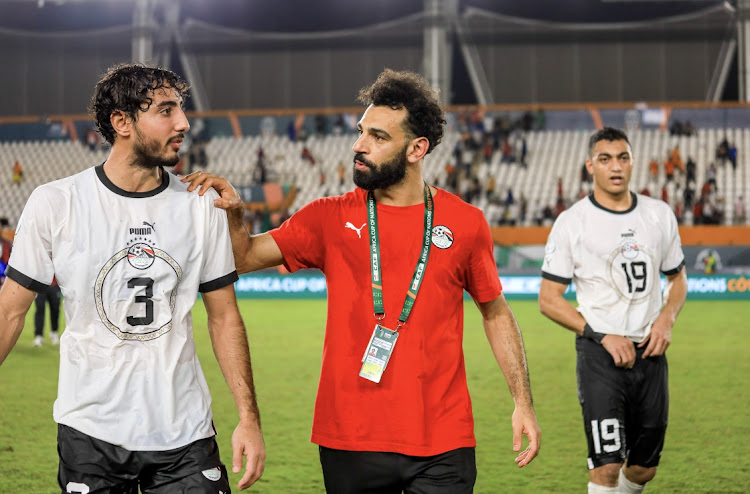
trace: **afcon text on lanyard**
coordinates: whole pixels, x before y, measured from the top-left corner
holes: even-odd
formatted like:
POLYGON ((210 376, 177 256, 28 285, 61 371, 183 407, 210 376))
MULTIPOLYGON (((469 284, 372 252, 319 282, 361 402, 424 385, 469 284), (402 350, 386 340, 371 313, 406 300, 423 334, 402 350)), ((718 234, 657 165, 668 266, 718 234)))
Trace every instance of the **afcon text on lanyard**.
POLYGON ((368 216, 368 229, 370 241, 370 254, 373 304, 375 316, 378 321, 374 329, 362 359, 362 366, 359 375, 364 378, 379 384, 399 336, 398 330, 406 323, 420 288, 430 252, 432 225, 434 213, 434 206, 429 186, 425 184, 424 191, 425 210, 424 217, 424 231, 421 251, 405 301, 395 330, 391 330, 380 324, 385 316, 382 292, 382 275, 380 269, 380 247, 376 203, 373 191, 368 192, 367 198, 368 216))

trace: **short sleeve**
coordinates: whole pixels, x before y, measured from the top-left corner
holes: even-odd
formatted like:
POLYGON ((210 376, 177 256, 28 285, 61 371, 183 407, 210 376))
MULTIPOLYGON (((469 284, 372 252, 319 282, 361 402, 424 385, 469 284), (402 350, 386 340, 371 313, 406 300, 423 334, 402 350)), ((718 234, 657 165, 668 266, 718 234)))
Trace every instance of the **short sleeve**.
POLYGON ((665 250, 660 269, 665 275, 671 275, 679 273, 684 265, 684 254, 681 247, 681 240, 678 225, 674 213, 670 210, 665 216, 668 218, 665 230, 665 250))
POLYGON ((546 279, 567 285, 572 281, 575 265, 572 253, 571 229, 569 224, 567 212, 563 212, 554 223, 545 246, 545 254, 542 269, 542 277, 546 279))
POLYGON ((477 226, 477 233, 474 237, 469 254, 466 291, 478 302, 483 303, 496 299, 502 292, 502 288, 499 278, 496 263, 494 257, 494 246, 488 223, 481 213, 476 216, 477 226))
POLYGON ((203 205, 207 210, 207 222, 208 231, 206 232, 202 266, 201 270, 199 292, 204 293, 222 288, 238 280, 231 243, 226 212, 213 206, 214 200, 219 197, 212 189, 205 196, 203 205))
POLYGON ((14 244, 5 274, 19 284, 31 290, 39 292, 45 290, 52 282, 54 275, 54 268, 52 260, 52 243, 53 233, 51 220, 57 215, 49 193, 40 187, 33 191, 28 200, 17 225, 14 240, 14 244))
POLYGON ((276 242, 283 255, 285 267, 291 272, 301 269, 307 269, 311 268, 324 269, 325 249, 325 240, 322 236, 322 224, 328 214, 325 197, 308 203, 283 223, 280 227, 269 232, 276 242))

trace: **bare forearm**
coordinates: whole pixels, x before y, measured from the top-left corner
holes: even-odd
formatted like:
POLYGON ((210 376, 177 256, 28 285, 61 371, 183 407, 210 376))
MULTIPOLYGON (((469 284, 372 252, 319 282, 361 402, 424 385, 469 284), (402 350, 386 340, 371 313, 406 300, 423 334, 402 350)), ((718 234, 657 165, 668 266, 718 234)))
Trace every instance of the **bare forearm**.
POLYGON ((687 281, 684 268, 682 271, 673 277, 669 278, 666 291, 668 293, 666 302, 661 312, 662 316, 667 318, 670 327, 674 325, 676 319, 686 300, 687 294, 687 281))
POLYGON ((3 313, 0 316, 0 366, 4 361, 17 342, 23 329, 25 317, 18 317, 15 315, 3 313))
POLYGON ((280 250, 272 236, 268 232, 252 236, 247 230, 241 213, 234 209, 228 212, 231 242, 237 271, 241 274, 277 266, 283 262, 283 257, 280 250))
POLYGON ((23 329, 26 315, 31 304, 35 297, 35 293, 19 285, 11 279, 7 279, 0 293, 0 366, 4 361, 17 342, 23 329))
POLYGON ((230 235, 236 268, 239 274, 243 274, 252 271, 251 266, 248 260, 251 244, 251 235, 247 230, 244 221, 242 209, 230 209, 227 213, 230 235))
POLYGON ((484 320, 484 328, 493 353, 504 375, 512 395, 517 405, 531 407, 533 403, 525 351, 520 330, 512 313, 509 311, 505 313, 499 314, 492 318, 484 320))
POLYGON ((229 318, 225 321, 209 321, 209 330, 213 345, 214 352, 223 374, 233 396, 241 421, 249 420, 256 422, 260 428, 260 417, 255 392, 251 361, 246 333, 242 321, 239 317, 235 318, 229 318))
POLYGON ((586 322, 582 315, 573 307, 573 305, 563 298, 563 293, 567 287, 547 280, 542 280, 542 286, 539 296, 539 306, 542 314, 558 324, 574 332, 579 335, 583 333, 583 329, 586 322))

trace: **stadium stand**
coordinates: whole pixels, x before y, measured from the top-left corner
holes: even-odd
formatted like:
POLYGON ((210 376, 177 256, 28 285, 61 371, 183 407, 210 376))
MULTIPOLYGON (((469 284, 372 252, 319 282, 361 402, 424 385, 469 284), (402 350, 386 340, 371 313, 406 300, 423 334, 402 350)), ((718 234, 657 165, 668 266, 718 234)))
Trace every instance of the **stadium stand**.
MULTIPOLYGON (((288 141, 286 136, 257 136, 238 138, 225 137, 213 139, 208 147, 209 171, 227 176, 233 183, 244 185, 249 183, 253 164, 248 158, 256 155, 261 147, 269 158, 269 171, 272 181, 294 184, 300 191, 292 207, 294 211, 314 198, 340 193, 351 188, 349 167, 344 185, 337 185, 337 163, 351 161, 352 135, 331 136, 311 136, 305 144, 317 159, 314 168, 299 155, 304 143, 288 141), (328 178, 322 184, 318 178, 320 171, 328 178)), ((561 177, 566 205, 577 199, 581 187, 580 168, 585 158, 589 130, 568 130, 564 131, 531 131, 527 135, 530 150, 526 167, 500 162, 500 153, 494 153, 489 163, 480 160, 472 169, 482 185, 486 184, 492 175, 495 179, 495 193, 502 196, 509 186, 517 197, 524 195, 530 204, 552 204, 556 203, 557 181, 561 177)), ((647 161, 653 157, 662 162, 673 147, 678 146, 684 159, 691 157, 697 164, 696 187, 701 188, 709 163, 714 161, 714 149, 724 137, 745 149, 750 142, 750 128, 724 130, 712 129, 699 130, 696 136, 672 136, 659 130, 636 130, 631 135, 638 164, 634 172, 633 182, 635 190, 648 189, 652 196, 657 196, 666 184, 671 205, 683 200, 680 191, 684 190, 684 174, 679 174, 668 183, 662 166, 655 182, 649 178, 647 161)), ((728 164, 717 166, 717 196, 724 205, 724 223, 732 223, 732 205, 739 195, 747 196, 750 186, 746 166, 738 166, 735 171, 728 164)), ((441 186, 446 184, 444 164, 453 160, 450 152, 461 136, 455 131, 447 134, 443 142, 428 159, 427 179, 441 186)), ((490 199, 482 193, 474 203, 485 210, 490 199)), ((691 224, 691 214, 688 210, 686 223, 691 224)), ((523 224, 531 224, 530 213, 523 224)), ((586 193, 590 189, 584 184, 586 193)))
MULTIPOLYGON (((277 209, 292 186, 297 192, 288 208, 291 213, 315 198, 341 193, 351 188, 351 166, 353 134, 310 135, 305 141, 291 141, 287 135, 257 133, 250 136, 235 137, 221 136, 211 138, 206 147, 206 170, 226 177, 240 188, 247 202, 264 204, 272 210, 277 209), (260 148, 265 156, 267 171, 266 184, 254 183, 253 173, 260 148), (346 163, 346 172, 343 184, 339 182, 338 163, 346 163), (314 165, 302 157, 303 146, 316 158, 314 165)), ((660 197, 664 186, 671 206, 683 201, 685 174, 678 171, 672 181, 667 180, 663 164, 671 150, 677 145, 683 161, 692 158, 696 165, 694 189, 697 201, 711 163, 716 163, 714 203, 722 212, 721 224, 733 224, 733 205, 739 196, 748 197, 750 192, 750 176, 745 151, 750 148, 750 128, 709 129, 700 129, 693 135, 674 136, 660 129, 637 129, 630 132, 637 163, 633 178, 633 190, 647 189, 652 196, 660 197), (715 151, 724 138, 739 148, 737 167, 716 160, 715 151), (656 180, 649 175, 648 162, 652 158, 660 162, 656 180)), ((568 206, 590 188, 590 184, 581 182, 580 170, 585 158, 589 129, 573 130, 534 130, 524 133, 529 149, 525 167, 517 163, 502 163, 500 151, 493 152, 489 160, 469 158, 471 172, 464 180, 476 178, 484 191, 473 198, 474 204, 487 212, 493 194, 504 202, 508 188, 512 189, 515 200, 524 196, 529 206, 521 224, 530 226, 534 221, 534 208, 556 205, 560 179, 564 205, 568 206), (494 185, 493 191, 486 191, 487 184, 494 185)), ((30 193, 38 185, 67 176, 105 161, 107 149, 91 149, 83 143, 69 140, 0 141, 0 161, 5 168, 0 174, 0 187, 6 192, 0 195, 0 216, 7 216, 14 225, 30 193), (24 165, 24 179, 18 186, 12 182, 12 165, 17 159, 24 165)), ((426 180, 443 187, 447 186, 446 164, 456 165, 453 151, 462 134, 453 127, 427 160, 426 180)), ((684 224, 695 223, 691 208, 684 208, 684 224)))

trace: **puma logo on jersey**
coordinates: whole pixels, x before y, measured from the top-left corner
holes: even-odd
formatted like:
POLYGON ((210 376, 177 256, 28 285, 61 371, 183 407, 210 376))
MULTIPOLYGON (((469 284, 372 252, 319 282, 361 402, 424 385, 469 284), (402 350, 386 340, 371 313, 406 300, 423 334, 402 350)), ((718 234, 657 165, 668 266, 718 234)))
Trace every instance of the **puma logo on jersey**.
POLYGON ((350 222, 346 222, 345 228, 351 229, 357 232, 358 238, 361 238, 361 231, 366 225, 366 223, 363 223, 361 227, 357 228, 350 222))
POLYGON ((129 233, 132 235, 151 235, 155 230, 155 221, 154 224, 143 221, 143 225, 147 228, 139 227, 133 228, 129 228, 129 233))

